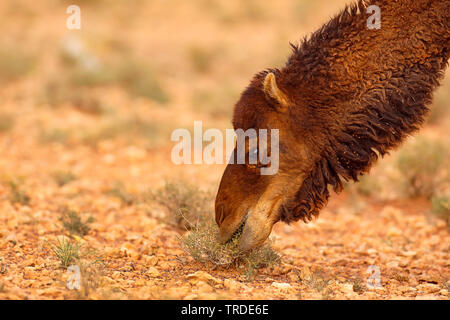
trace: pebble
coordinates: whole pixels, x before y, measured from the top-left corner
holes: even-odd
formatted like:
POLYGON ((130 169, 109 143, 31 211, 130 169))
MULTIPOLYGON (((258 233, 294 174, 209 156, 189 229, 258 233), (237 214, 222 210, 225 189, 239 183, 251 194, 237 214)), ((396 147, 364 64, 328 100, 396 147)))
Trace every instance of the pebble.
POLYGON ((242 286, 240 282, 230 279, 225 279, 223 285, 224 283, 224 287, 230 290, 239 290, 241 287, 242 286))
POLYGON ((221 284, 222 282, 221 280, 217 279, 211 275, 206 272, 202 271, 198 271, 194 273, 187 275, 187 279, 192 283, 197 283, 201 281, 202 281, 209 284, 210 285, 214 286, 215 285, 221 284))
POLYGON ((340 291, 344 293, 345 294, 352 294, 354 293, 353 286, 352 284, 344 284, 340 286, 340 291))
POLYGON ((403 250, 402 255, 408 257, 413 257, 417 255, 417 252, 415 251, 404 251, 403 250))
POLYGON ((292 286, 288 283, 283 283, 273 282, 271 285, 281 290, 288 290, 292 288, 292 286))
POLYGON ((154 267, 152 266, 148 268, 146 273, 150 276, 153 277, 158 277, 162 274, 154 267))

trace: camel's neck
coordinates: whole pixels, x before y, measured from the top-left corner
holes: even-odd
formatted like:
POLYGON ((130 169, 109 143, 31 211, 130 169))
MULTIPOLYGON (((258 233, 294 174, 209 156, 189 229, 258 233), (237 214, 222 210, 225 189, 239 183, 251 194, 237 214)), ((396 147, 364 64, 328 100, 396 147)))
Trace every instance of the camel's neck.
MULTIPOLYGON (((280 71, 281 86, 299 106, 291 111, 294 128, 304 141, 315 141, 310 150, 322 149, 322 159, 316 173, 326 167, 328 172, 326 180, 338 191, 341 187, 340 177, 356 180, 359 175, 367 171, 376 159, 401 143, 404 138, 420 127, 428 110, 427 105, 431 102, 432 92, 438 86, 450 55, 450 36, 448 0, 434 0, 398 1, 378 1, 381 12, 381 29, 373 30, 367 29, 366 3, 361 1, 357 5, 347 10, 331 21, 295 50, 284 69, 280 71), (317 141, 325 141, 322 146, 317 146, 317 141)), ((317 180, 311 175, 311 181, 317 180)))

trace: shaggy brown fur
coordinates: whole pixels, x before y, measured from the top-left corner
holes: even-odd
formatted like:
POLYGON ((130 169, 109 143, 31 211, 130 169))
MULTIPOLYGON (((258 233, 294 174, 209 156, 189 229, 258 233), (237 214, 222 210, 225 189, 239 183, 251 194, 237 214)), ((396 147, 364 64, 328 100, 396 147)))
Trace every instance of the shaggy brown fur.
MULTIPOLYGON (((450 1, 375 1, 381 7, 382 29, 378 31, 364 29, 365 12, 368 1, 362 1, 348 8, 314 34, 299 47, 294 47, 294 53, 281 73, 280 82, 284 84, 287 92, 303 93, 298 99, 309 100, 310 109, 308 117, 320 122, 327 132, 315 136, 324 146, 322 156, 297 193, 297 203, 283 212, 282 220, 312 219, 326 203, 329 197, 328 184, 338 192, 342 189, 341 177, 358 181, 358 175, 366 173, 377 158, 377 152, 382 156, 389 150, 399 145, 405 137, 420 127, 428 110, 426 106, 431 102, 432 92, 438 85, 450 55, 450 1)), ((299 115, 299 123, 305 116, 299 115)))
MULTIPOLYGON (((293 193, 281 190, 283 201, 276 219, 288 222, 300 220, 308 221, 325 206, 329 197, 329 185, 337 192, 342 191, 342 179, 358 181, 358 176, 367 172, 379 156, 398 146, 406 136, 417 130, 423 122, 432 98, 432 93, 442 79, 450 54, 450 0, 391 0, 361 1, 348 7, 298 46, 293 46, 293 52, 284 68, 265 71, 256 75, 236 106, 233 118, 234 128, 274 128, 274 122, 289 135, 280 136, 280 175, 288 176, 303 175, 302 181, 293 193), (269 72, 275 75, 277 85, 289 103, 286 111, 280 111, 280 103, 270 95, 262 94, 264 80, 269 72), (376 3, 381 9, 381 30, 369 30, 366 24, 367 18, 366 7, 376 3), (296 158, 296 154, 303 154, 303 158, 296 158)), ((216 213, 219 226, 228 214, 232 215, 242 197, 236 194, 246 189, 249 198, 257 199, 275 178, 256 177, 249 170, 226 168, 216 201, 216 213)))

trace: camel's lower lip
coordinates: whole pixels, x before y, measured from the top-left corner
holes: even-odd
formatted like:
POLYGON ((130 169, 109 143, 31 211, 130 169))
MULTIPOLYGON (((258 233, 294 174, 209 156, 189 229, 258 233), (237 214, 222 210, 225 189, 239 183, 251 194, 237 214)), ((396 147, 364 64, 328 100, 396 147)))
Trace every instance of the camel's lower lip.
POLYGON ((248 212, 244 217, 239 225, 236 229, 232 234, 229 239, 225 242, 226 244, 230 243, 235 240, 239 240, 242 234, 246 222, 248 217, 248 212))

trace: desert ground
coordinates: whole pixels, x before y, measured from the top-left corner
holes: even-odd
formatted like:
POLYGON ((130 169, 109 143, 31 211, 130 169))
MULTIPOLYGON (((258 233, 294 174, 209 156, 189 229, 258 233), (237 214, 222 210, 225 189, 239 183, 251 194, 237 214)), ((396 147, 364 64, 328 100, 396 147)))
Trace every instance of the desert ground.
POLYGON ((257 264, 245 258, 222 265, 210 257, 215 253, 193 247, 204 225, 185 224, 185 216, 212 219, 214 199, 225 165, 175 165, 171 160, 171 132, 178 127, 192 130, 194 121, 201 120, 205 128, 230 129, 233 104, 254 74, 268 67, 282 67, 290 52, 289 42, 296 43, 340 10, 347 1, 278 0, 192 0, 117 1, 5 0, 0 2, 0 181, 0 299, 449 299, 450 281, 450 128, 450 72, 436 93, 429 117, 423 129, 398 149, 382 159, 359 184, 348 183, 340 195, 333 194, 329 204, 313 223, 276 224, 269 247, 270 256, 260 256, 257 264), (81 8, 81 30, 71 30, 66 27, 67 7, 75 3, 81 8), (79 288, 71 286, 74 274, 71 265, 79 269, 79 288))

